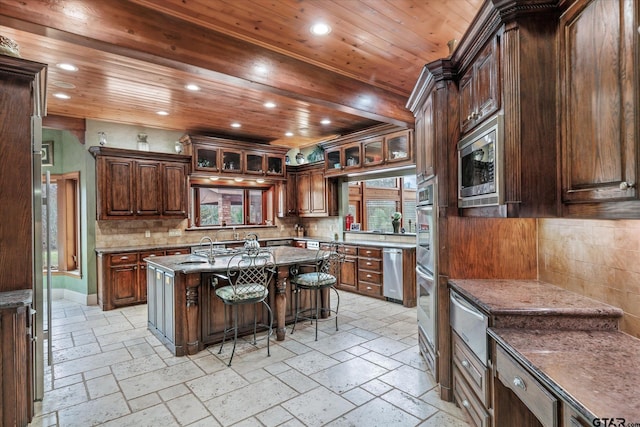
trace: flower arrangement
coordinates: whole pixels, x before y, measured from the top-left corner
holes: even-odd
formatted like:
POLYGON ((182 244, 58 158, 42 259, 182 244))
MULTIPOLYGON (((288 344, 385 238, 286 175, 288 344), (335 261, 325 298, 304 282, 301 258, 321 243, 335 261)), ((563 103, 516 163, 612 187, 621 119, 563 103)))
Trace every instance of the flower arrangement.
POLYGON ((393 221, 398 221, 402 218, 402 214, 399 212, 395 212, 391 217, 393 221))

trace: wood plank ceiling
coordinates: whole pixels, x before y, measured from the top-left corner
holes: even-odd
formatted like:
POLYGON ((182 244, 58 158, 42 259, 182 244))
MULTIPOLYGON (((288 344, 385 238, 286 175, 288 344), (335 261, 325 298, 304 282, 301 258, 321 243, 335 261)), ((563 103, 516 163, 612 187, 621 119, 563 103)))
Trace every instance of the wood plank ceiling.
POLYGON ((449 55, 447 41, 461 38, 482 4, 481 0, 55 0, 0 0, 0 34, 16 40, 23 58, 48 64, 48 114, 240 138, 289 146, 304 146, 330 137, 382 123, 413 127, 413 116, 404 106, 424 64, 449 55), (331 33, 322 37, 311 34, 309 27, 319 20, 331 26, 331 33), (64 71, 55 65, 70 62, 78 67, 76 72, 64 71), (184 87, 195 83, 201 90, 191 92, 184 87), (55 93, 66 93, 71 99, 56 99, 55 93), (274 102, 275 108, 265 108, 265 102, 274 102), (241 128, 231 128, 233 122, 241 123, 241 128))

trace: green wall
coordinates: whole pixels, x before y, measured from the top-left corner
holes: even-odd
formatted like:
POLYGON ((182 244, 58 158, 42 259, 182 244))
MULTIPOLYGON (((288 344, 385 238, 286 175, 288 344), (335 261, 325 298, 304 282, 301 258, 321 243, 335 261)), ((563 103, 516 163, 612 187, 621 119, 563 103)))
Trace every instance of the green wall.
POLYGON ((93 157, 74 135, 66 131, 43 129, 42 141, 54 141, 53 159, 54 165, 41 168, 44 175, 47 170, 54 174, 58 174, 79 171, 80 175, 80 242, 81 276, 54 275, 52 281, 53 288, 69 290, 86 295, 96 294, 97 289, 95 245, 95 220, 96 216, 95 209, 96 204, 95 195, 95 163, 93 157))

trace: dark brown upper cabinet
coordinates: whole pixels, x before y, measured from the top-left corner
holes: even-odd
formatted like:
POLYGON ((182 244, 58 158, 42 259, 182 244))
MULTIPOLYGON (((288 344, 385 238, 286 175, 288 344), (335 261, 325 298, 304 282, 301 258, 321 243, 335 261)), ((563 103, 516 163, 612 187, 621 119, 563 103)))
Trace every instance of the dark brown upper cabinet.
POLYGON ((459 87, 460 129, 463 134, 469 131, 489 117, 500 108, 499 54, 498 38, 494 37, 480 52, 473 62, 460 78, 459 87))
POLYGON ((639 151, 638 133, 640 88, 638 38, 637 28, 640 5, 634 0, 611 0, 605 1, 583 1, 574 3, 560 19, 560 118, 562 161, 562 200, 565 216, 613 218, 640 218, 640 209, 638 185, 639 151))
POLYGON ((184 147, 185 154, 192 156, 193 175, 203 177, 215 175, 220 175, 228 177, 239 177, 246 176, 250 178, 264 177, 274 179, 284 179, 286 174, 285 155, 289 149, 285 147, 240 141, 214 137, 195 135, 184 135, 180 141, 184 147))
POLYGON ((337 176, 369 172, 371 168, 381 169, 414 165, 414 153, 413 130, 403 129, 390 125, 381 125, 343 136, 320 144, 325 152, 325 176, 337 176))
POLYGON ((187 180, 191 158, 188 156, 101 147, 96 146, 89 149, 96 159, 97 215, 98 220, 129 219, 143 219, 186 218, 188 214, 187 208, 188 203, 187 180))

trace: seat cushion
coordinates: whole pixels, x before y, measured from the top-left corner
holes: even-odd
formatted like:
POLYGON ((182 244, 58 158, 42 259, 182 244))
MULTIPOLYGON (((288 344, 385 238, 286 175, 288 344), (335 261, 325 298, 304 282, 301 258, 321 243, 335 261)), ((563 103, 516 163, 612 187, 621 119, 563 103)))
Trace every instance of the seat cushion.
POLYGON ((337 281, 335 276, 327 273, 319 272, 308 272, 310 273, 305 273, 294 276, 291 280, 291 282, 297 285, 307 287, 325 287, 335 285, 337 281))
POLYGON ((217 296, 227 303, 234 304, 238 304, 246 302, 250 302, 259 301, 266 298, 268 291, 264 286, 256 284, 248 284, 246 285, 240 285, 234 288, 233 286, 224 286, 215 290, 217 296))

